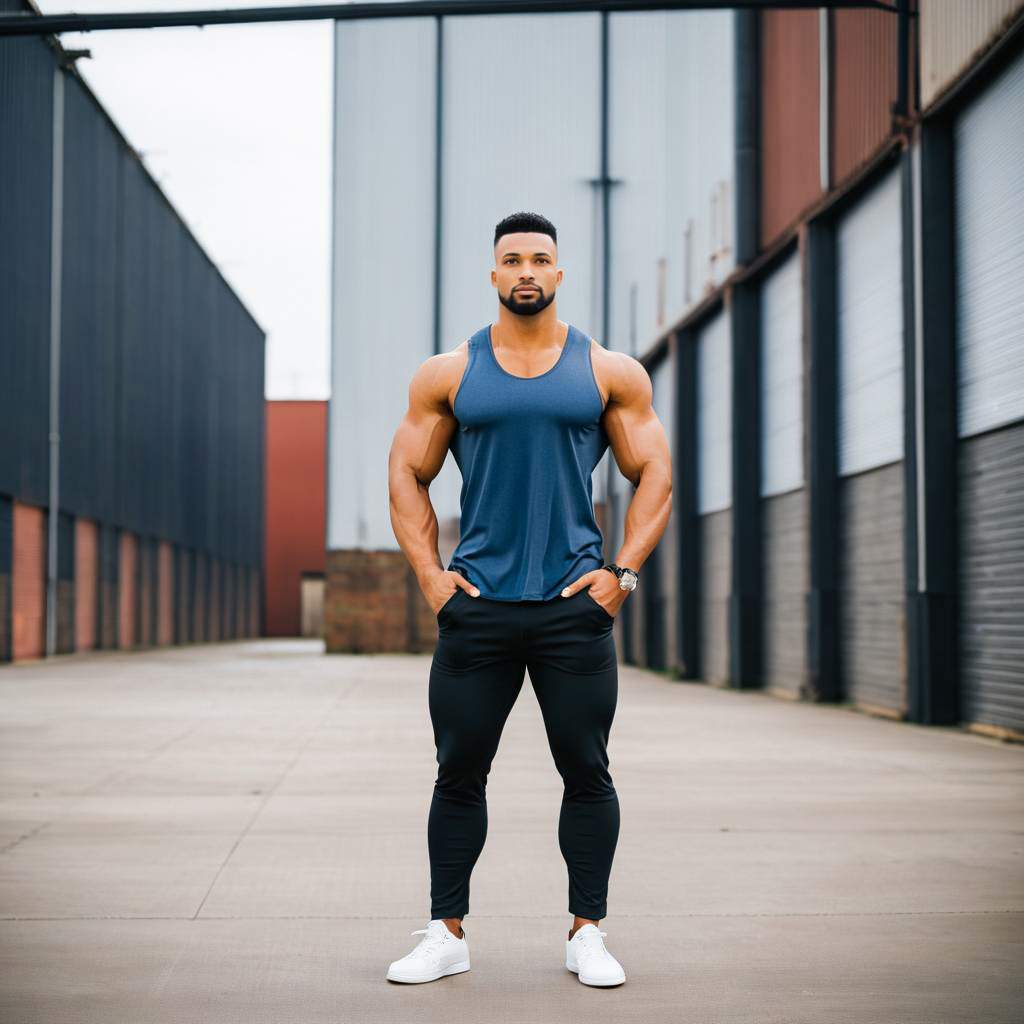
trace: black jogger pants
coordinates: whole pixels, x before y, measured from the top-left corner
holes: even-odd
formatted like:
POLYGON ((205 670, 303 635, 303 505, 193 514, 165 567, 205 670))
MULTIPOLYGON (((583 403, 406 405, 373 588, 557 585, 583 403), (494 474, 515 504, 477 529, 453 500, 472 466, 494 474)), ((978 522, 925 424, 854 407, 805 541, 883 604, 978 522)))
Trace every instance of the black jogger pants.
POLYGON ((541 709, 551 752, 564 786, 558 829, 559 846, 568 868, 568 912, 595 920, 606 917, 608 880, 619 831, 619 803, 609 770, 606 747, 617 700, 617 659, 612 630, 614 619, 584 588, 568 598, 513 602, 470 596, 459 587, 438 613, 439 635, 431 666, 428 699, 439 766, 428 819, 428 842, 431 876, 431 919, 463 917, 468 913, 470 874, 483 848, 487 828, 486 781, 503 727, 528 672, 541 709))

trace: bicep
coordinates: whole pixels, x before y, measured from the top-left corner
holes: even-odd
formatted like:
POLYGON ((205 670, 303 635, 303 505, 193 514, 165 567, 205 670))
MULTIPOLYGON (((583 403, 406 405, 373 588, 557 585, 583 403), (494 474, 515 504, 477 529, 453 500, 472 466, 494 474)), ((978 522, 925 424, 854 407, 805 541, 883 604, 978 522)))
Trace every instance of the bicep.
POLYGON ((652 405, 652 387, 649 375, 643 365, 631 357, 623 356, 614 379, 608 408, 605 415, 605 427, 613 455, 622 474, 636 486, 644 468, 651 463, 661 466, 671 476, 671 455, 668 439, 663 426, 652 405))
POLYGON ((389 458, 390 470, 408 471, 412 473, 420 483, 426 485, 439 473, 445 459, 457 423, 447 406, 447 391, 443 369, 435 361, 437 357, 431 357, 417 370, 409 386, 408 407, 395 432, 389 458))

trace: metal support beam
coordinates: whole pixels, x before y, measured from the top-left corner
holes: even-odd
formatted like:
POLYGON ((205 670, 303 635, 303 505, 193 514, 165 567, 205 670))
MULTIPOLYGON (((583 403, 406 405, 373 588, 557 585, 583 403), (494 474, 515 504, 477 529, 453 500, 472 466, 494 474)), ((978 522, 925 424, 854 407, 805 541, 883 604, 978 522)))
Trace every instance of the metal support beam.
MULTIPOLYGON (((669 10, 723 10, 739 8, 779 8, 818 9, 822 0, 659 0, 522 0, 391 0, 386 3, 353 3, 211 10, 106 13, 86 15, 75 13, 37 16, 26 13, 0 15, 0 35, 34 35, 73 32, 267 22, 323 20, 345 20, 511 14, 542 14, 588 12, 626 12, 669 10)), ((896 14, 897 7, 882 0, 831 0, 831 7, 876 9, 896 14)))
POLYGON ((758 288, 755 282, 737 284, 731 291, 730 315, 732 380, 731 468, 732 478, 732 516, 729 612, 729 680, 732 687, 747 688, 761 686, 762 625, 761 590, 762 562, 760 488, 760 334, 758 288))
POLYGON ((805 322, 809 335, 808 384, 809 410, 805 420, 807 427, 810 528, 810 588, 807 611, 808 633, 808 698, 817 701, 838 701, 841 697, 839 646, 838 540, 837 407, 837 278, 835 226, 828 218, 811 221, 806 230, 806 244, 801 246, 805 322))
POLYGON ((959 720, 958 675, 958 455, 955 311, 955 257, 953 185, 954 163, 952 129, 947 117, 923 122, 919 145, 904 155, 902 170, 904 209, 904 259, 910 261, 905 290, 906 322, 905 361, 906 446, 905 467, 907 570, 907 654, 908 718, 923 724, 953 724, 959 720))
POLYGON ((701 678, 700 619, 701 585, 700 524, 698 512, 697 383, 697 337, 695 332, 686 329, 675 336, 676 376, 675 434, 673 448, 673 494, 678 554, 676 572, 678 581, 677 624, 677 658, 680 677, 690 679, 701 678))

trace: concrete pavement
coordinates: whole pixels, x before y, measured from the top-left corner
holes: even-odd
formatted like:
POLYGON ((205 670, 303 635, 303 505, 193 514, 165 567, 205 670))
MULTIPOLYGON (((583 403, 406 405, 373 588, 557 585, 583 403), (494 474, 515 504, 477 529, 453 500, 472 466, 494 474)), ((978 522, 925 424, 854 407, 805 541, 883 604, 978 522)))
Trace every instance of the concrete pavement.
POLYGON ((611 991, 587 988, 563 967, 568 882, 556 835, 561 790, 528 678, 507 725, 490 777, 488 840, 473 876, 467 931, 473 970, 418 987, 387 983, 386 966, 413 946, 429 915, 426 820, 436 765, 426 695, 428 656, 323 656, 316 641, 254 641, 145 652, 73 656, 0 668, 0 1019, 7 1024, 66 1021, 138 1024, 513 1022, 917 1024, 1024 1020, 1024 749, 951 729, 930 729, 753 694, 726 692, 623 667, 609 754, 623 820, 610 888, 606 944, 627 969, 628 983, 611 991))

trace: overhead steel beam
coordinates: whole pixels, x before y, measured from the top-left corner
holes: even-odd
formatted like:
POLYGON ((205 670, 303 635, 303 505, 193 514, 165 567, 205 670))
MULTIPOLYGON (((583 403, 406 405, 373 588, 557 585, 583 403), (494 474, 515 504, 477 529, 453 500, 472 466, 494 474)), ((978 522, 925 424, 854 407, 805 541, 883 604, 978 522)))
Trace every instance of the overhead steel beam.
POLYGON ((879 0, 833 0, 823 5, 821 0, 650 0, 390 0, 382 3, 354 3, 211 10, 36 15, 24 12, 0 15, 0 36, 53 34, 60 33, 265 22, 324 20, 349 20, 441 16, 591 12, 626 13, 641 11, 752 8, 868 8, 897 13, 897 5, 879 0))

